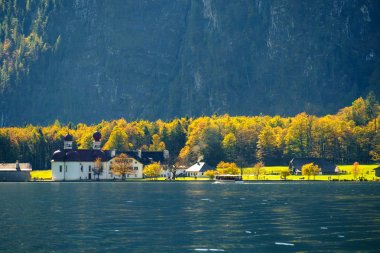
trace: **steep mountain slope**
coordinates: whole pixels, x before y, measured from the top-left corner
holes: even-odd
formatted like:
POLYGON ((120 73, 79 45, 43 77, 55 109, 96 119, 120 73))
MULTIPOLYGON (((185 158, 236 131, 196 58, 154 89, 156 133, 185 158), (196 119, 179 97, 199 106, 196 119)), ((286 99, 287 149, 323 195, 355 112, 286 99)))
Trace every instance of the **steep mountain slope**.
MULTIPOLYGON (((185 115, 197 116, 198 114, 228 113, 236 115, 266 114, 290 115, 306 110, 309 113, 334 113, 339 108, 348 105, 354 98, 373 90, 380 96, 380 3, 374 0, 294 1, 289 0, 257 1, 170 0, 146 1, 113 0, 114 1, 74 0, 71 1, 42 0, 25 8, 28 1, 3 1, 0 5, 5 6, 11 2, 12 8, 3 8, 2 16, 21 18, 28 14, 29 20, 19 25, 18 33, 28 37, 33 30, 39 36, 42 45, 35 50, 35 58, 25 54, 25 71, 5 68, 0 80, 2 80, 0 100, 0 124, 47 123, 58 119, 72 122, 94 122, 123 116, 128 119, 136 118, 158 119, 185 115), (41 19, 41 26, 34 25, 41 19), (4 78, 7 69, 9 78, 4 78)), ((1 62, 12 62, 15 54, 3 51, 6 39, 12 35, 1 33, 1 62)), ((12 28, 12 18, 5 22, 12 28)))

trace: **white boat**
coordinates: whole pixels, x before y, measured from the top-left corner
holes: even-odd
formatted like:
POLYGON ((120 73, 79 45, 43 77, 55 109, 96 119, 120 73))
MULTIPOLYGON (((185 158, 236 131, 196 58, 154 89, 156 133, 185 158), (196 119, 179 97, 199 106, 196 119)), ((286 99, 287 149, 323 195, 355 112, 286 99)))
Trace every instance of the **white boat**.
POLYGON ((216 175, 215 178, 215 183, 244 183, 244 182, 241 175, 235 175, 226 174, 222 175, 216 175))

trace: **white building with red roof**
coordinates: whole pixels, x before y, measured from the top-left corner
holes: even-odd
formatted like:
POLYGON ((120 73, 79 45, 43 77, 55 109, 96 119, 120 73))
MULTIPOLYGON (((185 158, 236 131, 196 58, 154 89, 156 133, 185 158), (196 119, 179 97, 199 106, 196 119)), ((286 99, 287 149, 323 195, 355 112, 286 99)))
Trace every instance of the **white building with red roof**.
POLYGON ((112 173, 112 163, 117 156, 122 153, 127 155, 128 162, 132 168, 132 172, 126 175, 127 178, 143 178, 143 167, 153 162, 159 162, 164 165, 168 161, 169 157, 168 151, 157 152, 151 151, 127 151, 105 150, 101 150, 101 135, 97 130, 93 135, 94 140, 92 149, 83 149, 73 150, 73 135, 67 134, 64 138, 64 147, 54 152, 51 160, 52 176, 53 181, 68 181, 91 180, 106 180, 121 179, 121 175, 116 175, 112 173), (96 168, 97 164, 95 161, 100 158, 101 164, 101 169, 96 168))

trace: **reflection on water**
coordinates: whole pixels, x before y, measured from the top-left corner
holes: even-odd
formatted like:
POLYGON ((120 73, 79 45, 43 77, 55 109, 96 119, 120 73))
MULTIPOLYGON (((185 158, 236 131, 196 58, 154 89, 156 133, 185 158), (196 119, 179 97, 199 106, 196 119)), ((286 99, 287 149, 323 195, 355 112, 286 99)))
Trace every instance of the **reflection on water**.
POLYGON ((307 183, 233 184, 189 183, 158 183, 4 183, 0 185, 0 252, 86 252, 90 251, 107 252, 188 252, 194 251, 255 252, 281 251, 290 252, 321 252, 332 251, 373 252, 380 249, 380 185, 373 183, 307 183))

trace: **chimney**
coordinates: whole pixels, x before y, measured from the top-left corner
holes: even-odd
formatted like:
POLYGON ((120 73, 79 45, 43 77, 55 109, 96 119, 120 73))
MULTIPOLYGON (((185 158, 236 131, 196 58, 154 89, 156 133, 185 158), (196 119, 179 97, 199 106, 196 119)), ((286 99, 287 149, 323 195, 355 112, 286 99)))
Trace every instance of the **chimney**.
POLYGON ((168 150, 164 150, 163 153, 164 159, 167 160, 169 159, 169 151, 168 150))
POLYGON ((138 157, 141 159, 142 157, 142 152, 140 148, 137 152, 138 157))

